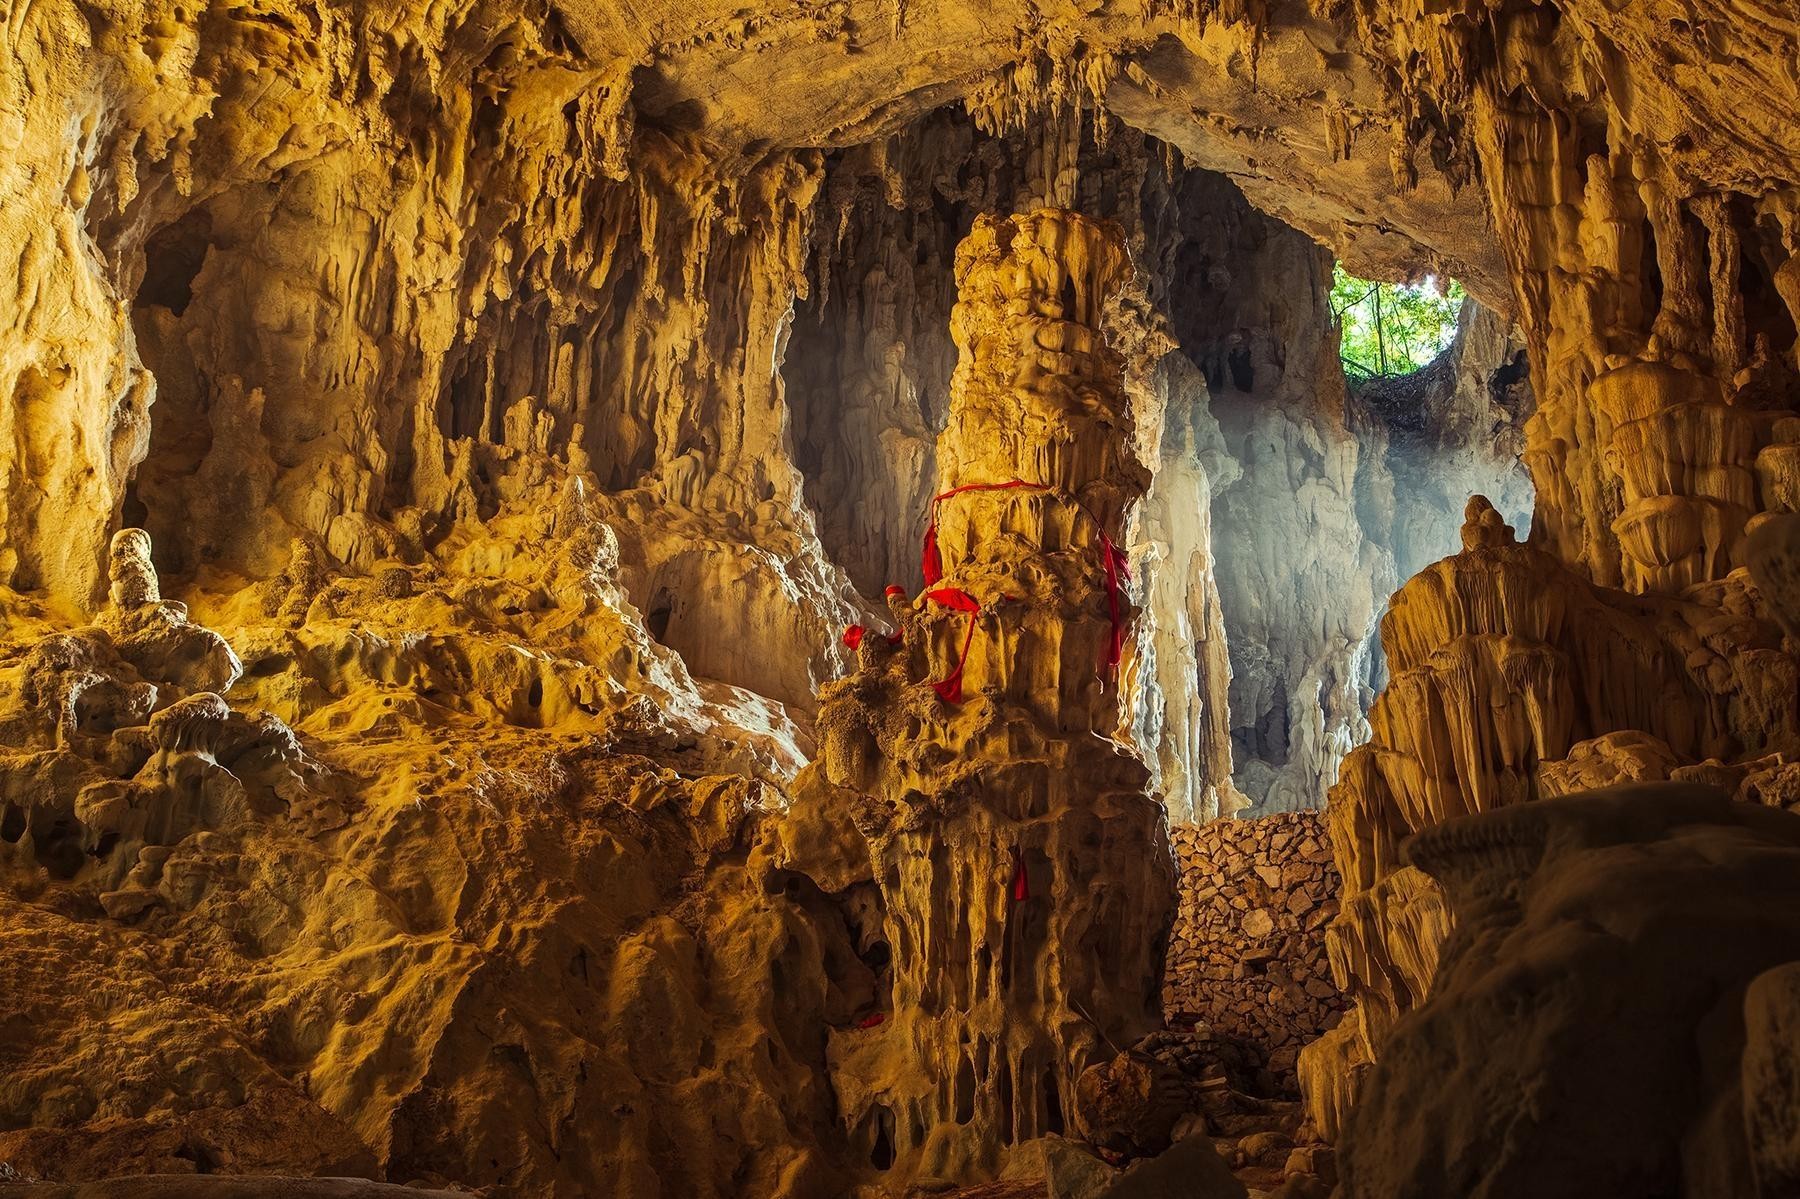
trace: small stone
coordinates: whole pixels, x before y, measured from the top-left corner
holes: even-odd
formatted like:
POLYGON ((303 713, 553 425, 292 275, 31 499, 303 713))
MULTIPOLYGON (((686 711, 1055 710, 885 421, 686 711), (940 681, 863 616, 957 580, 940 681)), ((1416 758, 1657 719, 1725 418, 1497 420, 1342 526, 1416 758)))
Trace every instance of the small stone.
POLYGON ((1284 1173, 1289 1175, 1302 1174, 1314 1176, 1328 1187, 1334 1185, 1337 1180, 1334 1149, 1323 1145, 1307 1145, 1295 1148, 1290 1152, 1283 1167, 1284 1173))
POLYGON ((1264 1131, 1251 1134, 1239 1142, 1238 1151, 1246 1162, 1262 1162, 1288 1150, 1292 1147, 1292 1140, 1277 1131, 1264 1131))

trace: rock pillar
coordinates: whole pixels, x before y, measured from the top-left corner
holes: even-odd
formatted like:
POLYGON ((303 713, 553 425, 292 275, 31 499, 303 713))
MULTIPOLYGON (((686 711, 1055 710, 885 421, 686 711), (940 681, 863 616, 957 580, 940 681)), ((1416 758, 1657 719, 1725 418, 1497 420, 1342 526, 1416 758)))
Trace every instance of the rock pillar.
POLYGON ((966 1179, 996 1169, 1005 1147, 1065 1128, 1079 1072, 1159 1024, 1158 985, 1176 888, 1165 817, 1139 758, 1109 735, 1120 723, 1118 654, 1133 613, 1117 543, 1149 480, 1135 453, 1120 355, 1101 332, 1103 317, 1130 279, 1131 266, 1117 226, 1045 209, 1025 216, 980 219, 957 253, 958 303, 951 320, 959 355, 948 423, 937 448, 941 470, 923 593, 914 600, 890 594, 898 628, 892 639, 874 631, 862 640, 860 672, 823 693, 818 764, 800 781, 795 826, 855 820, 881 914, 879 1014, 832 1035, 834 1078, 845 1119, 861 1130, 874 1164, 908 1175, 966 1179))

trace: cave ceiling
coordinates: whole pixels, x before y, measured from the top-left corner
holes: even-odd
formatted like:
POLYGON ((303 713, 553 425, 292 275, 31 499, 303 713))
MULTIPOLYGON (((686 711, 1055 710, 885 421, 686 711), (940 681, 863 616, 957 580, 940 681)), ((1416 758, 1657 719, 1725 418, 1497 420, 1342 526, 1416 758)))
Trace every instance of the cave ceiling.
POLYGON ((1104 103, 1119 119, 1180 149, 1191 163, 1231 175, 1253 203, 1332 246, 1364 274, 1448 273, 1493 307, 1509 307, 1504 267, 1463 149, 1441 135, 1462 132, 1442 116, 1464 101, 1481 54, 1497 57, 1497 85, 1555 102, 1573 100, 1624 135, 1651 143, 1696 184, 1750 188, 1789 176, 1800 157, 1794 11, 1779 0, 1656 0, 1638 5, 1572 0, 1553 23, 1532 4, 1274 0, 1270 3, 934 3, 929 0, 863 0, 750 7, 699 0, 692 4, 559 3, 555 7, 587 60, 630 64, 639 119, 698 132, 725 160, 781 149, 844 146, 890 134, 934 107, 956 102, 1032 55, 1106 61, 1104 103))

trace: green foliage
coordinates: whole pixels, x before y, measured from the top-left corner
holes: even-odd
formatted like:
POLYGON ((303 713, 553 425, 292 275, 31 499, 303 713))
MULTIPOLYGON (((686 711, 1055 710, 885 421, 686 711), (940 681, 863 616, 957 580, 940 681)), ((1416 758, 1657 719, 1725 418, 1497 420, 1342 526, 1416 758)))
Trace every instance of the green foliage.
POLYGON ((1438 281, 1429 277, 1419 286, 1376 283, 1350 276, 1339 263, 1334 266, 1331 304, 1342 325, 1341 354, 1347 373, 1354 377, 1405 374, 1423 367, 1451 344, 1466 291, 1453 279, 1440 293, 1438 281))

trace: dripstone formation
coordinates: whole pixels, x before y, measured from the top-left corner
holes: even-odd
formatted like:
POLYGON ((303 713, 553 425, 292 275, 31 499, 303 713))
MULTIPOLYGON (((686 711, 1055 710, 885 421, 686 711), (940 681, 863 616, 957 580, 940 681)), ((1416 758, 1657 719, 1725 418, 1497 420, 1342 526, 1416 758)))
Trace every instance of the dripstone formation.
MULTIPOLYGON (((1163 808, 1148 791, 1145 766, 1111 735, 1120 725, 1119 660, 1133 606, 1124 591, 1122 539, 1148 477, 1136 456, 1122 360, 1106 332, 1132 279, 1120 230, 1064 211, 1043 210, 1004 220, 981 219, 956 254, 959 298, 952 320, 959 353, 921 596, 889 595, 896 631, 863 635, 860 670, 822 692, 819 759, 796 784, 804 824, 852 826, 868 845, 838 850, 841 871, 827 888, 866 887, 878 924, 863 926, 864 950, 879 935, 886 964, 875 1000, 881 1023, 834 1033, 828 1051, 844 1119, 868 1140, 877 1165, 944 1179, 997 1168, 1003 1151, 1038 1136, 1070 1133, 1081 1071, 1159 1024, 1156 998, 1175 893, 1163 808)), ((810 870, 804 847, 788 865, 810 870)))
POLYGON ((192 1191, 367 1195, 386 1184, 483 1190, 497 1199, 869 1199, 972 1186, 1127 1196, 1177 1179, 1225 1196, 1791 1196, 1800 1185, 1793 882, 1800 769, 1800 15, 1790 0, 859 0, 641 5, 608 0, 17 0, 0 15, 0 1182, 120 1197, 192 1191), (1452 350, 1417 377, 1352 386, 1343 374, 1334 264, 1370 280, 1459 279, 1471 295, 1452 350), (1298 811, 1245 829, 1249 875, 1190 852, 1180 888, 1225 904, 1182 923, 1167 823, 1298 811), (1318 937, 1346 1014, 1297 1055, 1298 1101, 1266 1085, 1318 1008, 1245 998, 1260 954, 1319 1006, 1318 937), (1323 821, 1338 885, 1318 862, 1269 882, 1281 829, 1323 821), (1165 988, 1206 1022, 1166 1026, 1165 988))

